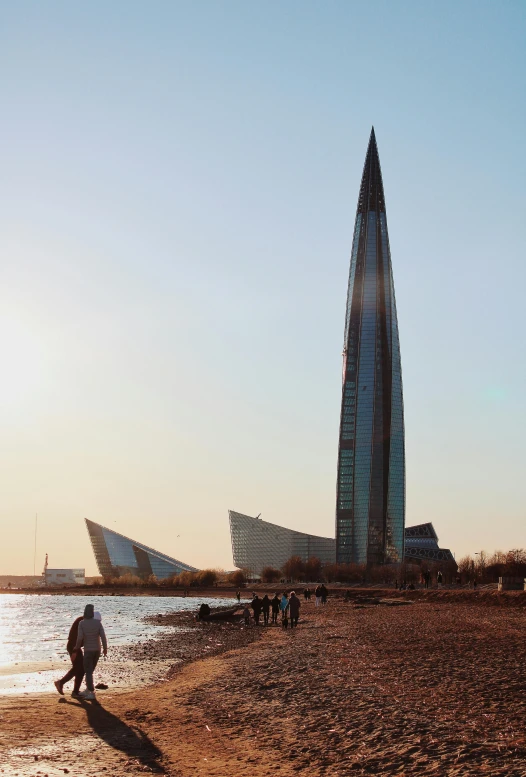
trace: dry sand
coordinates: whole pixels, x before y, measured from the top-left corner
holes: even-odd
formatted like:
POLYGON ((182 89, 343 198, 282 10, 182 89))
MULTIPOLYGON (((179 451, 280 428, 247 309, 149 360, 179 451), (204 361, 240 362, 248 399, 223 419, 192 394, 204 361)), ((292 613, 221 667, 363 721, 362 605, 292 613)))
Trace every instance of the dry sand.
MULTIPOLYGON (((24 776, 120 777, 150 773, 180 777, 192 775, 247 777, 307 775, 314 777, 344 775, 481 775, 526 777, 526 610, 523 597, 507 597, 505 602, 516 606, 490 606, 475 595, 451 603, 445 593, 403 606, 387 606, 330 600, 326 608, 315 609, 312 602, 302 606, 302 619, 297 631, 196 624, 187 632, 175 632, 152 648, 137 647, 144 660, 157 660, 159 649, 179 661, 170 680, 128 694, 99 693, 100 705, 51 695, 0 701, 0 774, 24 776)), ((171 616, 162 621, 187 626, 183 616, 171 616)))

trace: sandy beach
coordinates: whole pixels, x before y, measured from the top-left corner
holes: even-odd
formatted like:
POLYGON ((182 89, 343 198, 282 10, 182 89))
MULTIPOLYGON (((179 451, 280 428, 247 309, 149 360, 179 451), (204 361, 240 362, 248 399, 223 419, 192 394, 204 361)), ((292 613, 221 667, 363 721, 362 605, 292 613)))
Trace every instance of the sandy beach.
POLYGON ((377 603, 377 593, 364 599, 362 595, 350 602, 330 598, 327 608, 315 608, 313 602, 302 605, 302 617, 297 631, 196 623, 186 613, 157 616, 167 628, 162 639, 128 647, 130 660, 145 664, 162 660, 172 667, 161 682, 127 692, 100 691, 98 705, 53 694, 5 697, 0 700, 0 775, 93 777, 156 774, 172 777, 202 776, 325 775, 493 775, 526 776, 526 598, 522 594, 503 597, 465 593, 461 598, 435 591, 411 601, 404 596, 377 603))

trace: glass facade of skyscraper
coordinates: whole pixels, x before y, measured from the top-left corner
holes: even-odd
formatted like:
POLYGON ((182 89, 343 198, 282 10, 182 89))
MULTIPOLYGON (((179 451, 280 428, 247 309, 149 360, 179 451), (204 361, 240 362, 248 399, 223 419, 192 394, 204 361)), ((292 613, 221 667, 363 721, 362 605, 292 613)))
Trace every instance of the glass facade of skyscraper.
POLYGON ((405 493, 405 461, 403 405, 400 351, 394 289, 382 178, 374 128, 371 134, 364 167, 357 210, 350 266, 345 324, 342 398, 338 463, 336 525, 336 553, 338 563, 388 563, 402 560, 404 551, 405 493))

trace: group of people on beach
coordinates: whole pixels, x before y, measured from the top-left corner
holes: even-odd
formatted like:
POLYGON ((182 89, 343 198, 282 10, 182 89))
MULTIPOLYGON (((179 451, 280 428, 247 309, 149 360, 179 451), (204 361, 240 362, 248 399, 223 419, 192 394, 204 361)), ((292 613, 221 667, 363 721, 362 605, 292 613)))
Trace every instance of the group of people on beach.
MULTIPOLYGON (((254 592, 250 607, 253 612, 253 617, 255 625, 259 627, 261 614, 263 614, 263 624, 268 627, 270 618, 272 624, 278 625, 278 617, 281 613, 281 624, 283 628, 288 628, 289 618, 291 628, 295 628, 298 622, 301 603, 294 591, 290 591, 290 596, 285 592, 280 596, 276 593, 272 599, 266 594, 261 598, 254 592)), ((250 621, 251 615, 249 605, 245 605, 243 612, 245 625, 250 625, 250 621)))
POLYGON ((76 618, 70 629, 66 647, 72 665, 69 671, 59 680, 55 681, 54 685, 60 695, 64 695, 63 686, 74 678, 74 685, 71 697, 88 700, 96 700, 93 675, 102 651, 105 658, 107 654, 108 646, 100 612, 95 611, 93 604, 86 604, 83 616, 76 618), (84 676, 86 687, 84 691, 80 690, 84 676))
MULTIPOLYGON (((282 627, 287 629, 290 621, 290 627, 295 628, 298 624, 301 602, 294 590, 289 593, 283 592, 280 596, 277 592, 272 599, 266 593, 261 599, 255 591, 250 605, 245 605, 243 612, 245 625, 250 625, 251 619, 250 608, 255 626, 260 626, 260 618, 263 614, 263 625, 268 626, 269 622, 274 625, 278 625, 278 617, 280 617, 282 627)), ((317 586, 314 593, 316 602, 316 606, 325 605, 327 601, 328 591, 325 585, 317 586)), ((312 592, 307 588, 303 592, 304 600, 309 602, 312 592)))

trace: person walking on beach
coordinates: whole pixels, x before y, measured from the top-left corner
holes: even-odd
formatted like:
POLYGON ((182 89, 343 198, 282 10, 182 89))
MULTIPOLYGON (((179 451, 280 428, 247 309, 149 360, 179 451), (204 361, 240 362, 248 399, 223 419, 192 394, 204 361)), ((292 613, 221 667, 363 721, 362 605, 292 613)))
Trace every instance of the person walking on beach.
POLYGON ((251 606, 253 610, 255 623, 256 626, 259 626, 259 618, 261 613, 262 607, 262 600, 255 593, 252 601, 251 606))
POLYGON ((236 594, 236 596, 238 603, 240 603, 241 595, 240 591, 238 590, 236 594))
POLYGON ((291 625, 291 629, 297 626, 301 604, 300 599, 296 595, 293 590, 290 595, 289 605, 289 609, 291 625))
POLYGON ((248 605, 245 605, 243 612, 243 614, 245 626, 249 626, 250 624, 250 611, 248 605))
POLYGON ((107 642, 105 632, 101 620, 100 612, 95 614, 93 604, 87 604, 84 611, 84 617, 80 622, 78 626, 78 634, 74 652, 78 651, 81 647, 84 647, 84 668, 86 679, 86 691, 80 693, 80 696, 89 700, 95 700, 94 686, 93 681, 93 674, 99 660, 101 651, 101 643, 104 656, 106 657, 107 653, 107 642))
POLYGON ((271 602, 267 594, 264 595, 262 602, 262 608, 264 620, 264 625, 268 627, 269 621, 269 617, 271 602))
POLYGON ((277 593, 276 593, 271 601, 272 613, 272 623, 277 625, 278 614, 280 609, 280 600, 277 593))
POLYGON ((281 622, 282 628, 288 628, 288 619, 289 603, 287 593, 284 592, 281 599, 280 603, 281 617, 281 622))
POLYGON ((328 590, 325 585, 324 583, 320 588, 321 594, 321 604, 326 606, 328 594, 328 590))
POLYGON ((84 619, 80 615, 73 623, 70 629, 66 648, 72 663, 72 667, 61 679, 54 682, 55 687, 60 695, 64 695, 63 686, 75 677, 74 686, 72 693, 73 698, 80 698, 80 689, 84 675, 84 657, 81 649, 77 650, 75 656, 73 657, 75 646, 77 640, 79 623, 84 619))
POLYGON ((315 606, 318 607, 321 603, 322 594, 320 585, 318 585, 315 590, 315 606))

